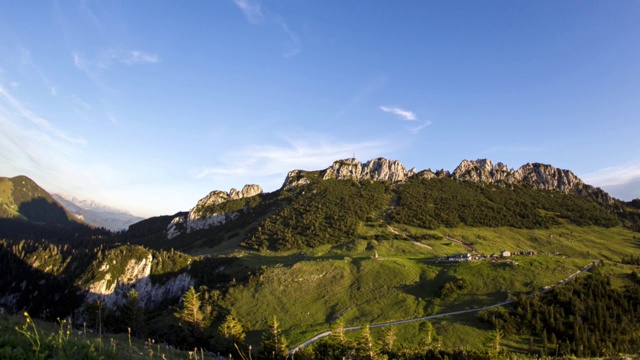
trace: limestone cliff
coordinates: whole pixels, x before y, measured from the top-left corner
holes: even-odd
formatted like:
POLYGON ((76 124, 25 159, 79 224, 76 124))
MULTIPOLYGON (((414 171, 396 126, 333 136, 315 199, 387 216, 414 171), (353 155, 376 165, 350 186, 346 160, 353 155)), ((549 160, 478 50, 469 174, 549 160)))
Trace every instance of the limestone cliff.
POLYGON ((350 158, 336 161, 329 168, 316 172, 312 172, 301 170, 294 170, 288 173, 283 186, 284 189, 290 189, 310 182, 309 177, 310 174, 318 174, 321 179, 325 180, 330 179, 363 181, 362 180, 380 181, 401 182, 406 180, 415 174, 415 169, 407 170, 399 161, 382 158, 373 159, 363 164, 354 158, 350 158))
POLYGON ((379 158, 362 163, 353 158, 335 161, 328 169, 317 171, 294 170, 288 173, 282 188, 288 191, 296 187, 307 184, 313 179, 341 179, 400 182, 415 176, 428 179, 435 178, 450 178, 457 181, 467 181, 480 183, 525 185, 540 190, 552 190, 584 196, 609 204, 613 203, 612 197, 602 190, 587 184, 570 171, 556 168, 550 165, 538 163, 529 163, 524 165, 517 170, 510 169, 504 164, 500 162, 495 164, 490 160, 486 159, 472 160, 463 160, 457 168, 451 173, 444 170, 433 171, 429 169, 418 172, 414 169, 408 170, 398 161, 379 158))
POLYGON ((194 285, 194 281, 185 271, 160 283, 153 283, 149 277, 156 262, 151 253, 143 251, 129 254, 124 259, 108 258, 100 265, 93 279, 88 281, 85 300, 89 303, 99 298, 107 308, 113 309, 127 298, 127 294, 133 289, 137 292, 141 307, 151 307, 166 299, 180 297, 188 287, 194 285), (123 261, 127 262, 122 266, 123 261))
POLYGON ((186 217, 182 216, 175 217, 168 226, 165 234, 169 240, 185 232, 187 233, 198 230, 206 229, 224 224, 228 221, 236 219, 239 215, 238 211, 230 212, 214 212, 208 211, 216 206, 230 200, 237 200, 258 195, 263 192, 262 188, 257 185, 252 184, 244 186, 241 191, 233 188, 228 192, 217 190, 212 191, 206 196, 198 201, 195 207, 191 209, 186 217))
POLYGON ((612 197, 602 190, 586 184, 572 172, 569 170, 559 169, 547 164, 535 163, 528 163, 522 166, 517 170, 510 169, 502 163, 493 164, 489 159, 480 159, 475 161, 463 160, 451 175, 452 179, 459 181, 469 181, 478 183, 509 184, 525 185, 540 190, 553 190, 568 194, 575 194, 592 198, 605 203, 613 203, 612 197))

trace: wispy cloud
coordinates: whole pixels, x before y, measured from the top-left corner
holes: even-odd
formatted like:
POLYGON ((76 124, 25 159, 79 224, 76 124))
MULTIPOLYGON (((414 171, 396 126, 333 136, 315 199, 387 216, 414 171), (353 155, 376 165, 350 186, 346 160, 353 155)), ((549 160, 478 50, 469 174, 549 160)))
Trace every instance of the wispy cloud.
POLYGON ((419 120, 417 115, 412 111, 398 107, 392 106, 379 106, 379 109, 384 112, 392 114, 402 119, 402 120, 410 122, 412 126, 406 126, 414 135, 432 124, 432 122, 428 120, 419 120))
POLYGON ((47 120, 32 112, 8 92, 4 87, 0 86, 0 98, 4 99, 14 110, 19 116, 38 126, 40 129, 48 134, 72 143, 82 144, 86 144, 86 140, 79 138, 75 138, 58 129, 47 120))
POLYGON ((587 183, 602 188, 614 197, 624 200, 629 201, 633 199, 640 198, 640 164, 630 164, 600 169, 580 177, 587 183))
POLYGON ((410 131, 415 134, 416 133, 420 132, 423 129, 431 125, 432 124, 431 121, 428 120, 420 122, 417 126, 411 127, 410 126, 410 131))
POLYGON ((287 34, 288 38, 287 45, 290 48, 282 55, 288 58, 296 55, 300 52, 302 48, 302 44, 298 36, 289 29, 288 25, 285 22, 281 21, 279 23, 282 30, 287 34))
POLYGON ((138 66, 136 65, 152 64, 160 62, 160 57, 156 54, 138 50, 125 50, 109 49, 98 53, 93 57, 88 57, 79 52, 71 53, 75 67, 82 72, 99 88, 104 91, 114 91, 108 84, 104 75, 109 69, 115 65, 138 66))
POLYGON ((604 168, 587 174, 582 177, 585 182, 593 184, 597 186, 614 186, 623 185, 640 179, 640 164, 632 164, 630 165, 604 168))
POLYGON ((410 121, 414 121, 418 118, 414 112, 397 107, 384 106, 380 106, 379 109, 385 112, 394 114, 405 120, 410 121))
POLYGON ((56 127, 49 121, 35 114, 17 99, 4 87, 0 86, 0 169, 6 174, 28 174, 32 176, 37 176, 45 183, 51 184, 53 182, 64 183, 69 179, 63 179, 75 165, 76 155, 80 153, 87 143, 84 139, 72 137, 56 127))
POLYGON ((131 50, 123 52, 114 53, 113 58, 117 61, 129 65, 144 64, 155 63, 159 62, 159 55, 136 50, 131 50))
MULTIPOLYGON (((199 179, 210 179, 219 182, 227 181, 230 175, 234 175, 234 179, 255 182, 269 186, 274 189, 280 186, 288 171, 296 169, 314 170, 326 168, 335 160, 351 157, 355 154, 359 158, 367 160, 378 156, 391 148, 392 144, 382 141, 374 141, 350 143, 323 139, 319 135, 305 136, 306 140, 302 140, 299 136, 294 140, 285 137, 283 145, 257 145, 238 152, 224 154, 221 158, 226 159, 223 164, 205 167, 194 173, 195 177, 199 179)), ((239 186, 244 184, 235 184, 239 186)))
POLYGON ((287 37, 286 44, 287 49, 283 52, 283 57, 290 58, 299 54, 302 50, 302 42, 297 34, 292 30, 283 17, 278 14, 270 12, 265 8, 262 8, 258 2, 254 0, 234 0, 235 5, 241 10, 247 22, 254 25, 265 23, 272 25, 278 26, 287 37))
POLYGON ((264 16, 260 6, 257 2, 250 0, 233 0, 237 7, 238 6, 249 23, 256 24, 261 22, 264 20, 264 16))

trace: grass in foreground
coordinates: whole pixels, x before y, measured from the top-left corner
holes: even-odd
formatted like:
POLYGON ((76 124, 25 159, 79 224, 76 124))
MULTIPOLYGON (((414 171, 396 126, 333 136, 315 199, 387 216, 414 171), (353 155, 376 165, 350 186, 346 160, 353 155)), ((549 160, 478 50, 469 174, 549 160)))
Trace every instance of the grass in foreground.
POLYGON ((65 320, 59 320, 57 326, 51 323, 43 322, 33 319, 25 312, 22 320, 16 316, 0 315, 0 359, 22 360, 39 359, 143 359, 186 359, 201 360, 218 358, 207 353, 202 349, 195 349, 191 351, 180 351, 162 344, 158 344, 152 339, 142 340, 132 337, 127 334, 106 334, 98 335, 87 330, 74 328, 65 320))

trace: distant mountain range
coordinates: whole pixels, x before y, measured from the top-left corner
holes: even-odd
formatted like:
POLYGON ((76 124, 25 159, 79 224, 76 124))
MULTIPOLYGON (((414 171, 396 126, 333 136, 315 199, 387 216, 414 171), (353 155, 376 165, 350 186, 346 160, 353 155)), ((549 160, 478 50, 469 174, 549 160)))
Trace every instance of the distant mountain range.
POLYGON ((65 209, 76 217, 91 225, 98 227, 103 227, 110 230, 115 231, 126 229, 130 225, 145 219, 131 214, 125 211, 104 205, 91 200, 81 200, 73 196, 57 194, 51 194, 52 197, 62 205, 65 209))
POLYGON ((59 226, 68 227, 68 226, 85 225, 116 231, 126 229, 130 225, 144 219, 124 211, 109 207, 90 200, 80 200, 74 197, 48 193, 31 179, 25 176, 17 176, 12 178, 0 177, 0 218, 20 220, 35 224, 59 226))

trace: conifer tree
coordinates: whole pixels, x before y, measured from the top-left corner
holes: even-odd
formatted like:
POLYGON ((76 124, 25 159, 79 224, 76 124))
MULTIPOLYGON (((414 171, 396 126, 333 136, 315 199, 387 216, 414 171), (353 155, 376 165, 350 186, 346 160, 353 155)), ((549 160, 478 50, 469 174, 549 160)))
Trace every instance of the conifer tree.
POLYGON ((274 315, 269 325, 269 331, 264 334, 262 343, 264 356, 262 357, 269 359, 286 359, 288 355, 288 344, 286 338, 282 334, 276 316, 274 315))
POLYGON ((185 340, 194 344, 202 344, 205 337, 205 331, 204 317, 201 308, 200 294, 192 287, 190 287, 181 299, 182 304, 178 311, 174 313, 179 322, 179 325, 185 330, 187 338, 185 340))
POLYGON ((230 351, 235 350, 235 345, 240 346, 244 343, 245 335, 244 330, 242 324, 238 321, 236 317, 230 314, 226 316, 225 320, 218 328, 218 333, 223 343, 225 350, 230 351))
POLYGON ((123 305, 119 307, 120 318, 122 321, 130 330, 135 336, 142 336, 144 333, 144 310, 140 304, 139 295, 135 289, 131 289, 127 294, 127 298, 123 305))
POLYGON ((203 316, 200 310, 201 301, 200 300, 200 294, 196 292, 194 288, 190 287, 187 291, 182 298, 182 306, 180 310, 174 314, 180 319, 181 323, 185 323, 195 327, 201 327, 203 316))
POLYGON ((362 359, 371 360, 376 358, 376 351, 373 340, 371 336, 369 325, 365 325, 362 330, 361 336, 358 340, 357 344, 356 353, 358 359, 362 359))
POLYGON ((385 327, 383 330, 382 348, 384 352, 390 353, 393 351, 393 347, 396 339, 396 327, 390 326, 392 327, 385 327))
POLYGON ((331 331, 331 339, 337 344, 343 344, 345 340, 344 333, 344 322, 342 319, 338 319, 333 325, 331 331))

